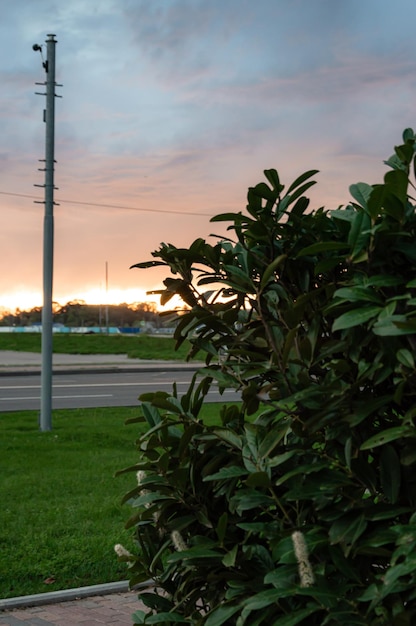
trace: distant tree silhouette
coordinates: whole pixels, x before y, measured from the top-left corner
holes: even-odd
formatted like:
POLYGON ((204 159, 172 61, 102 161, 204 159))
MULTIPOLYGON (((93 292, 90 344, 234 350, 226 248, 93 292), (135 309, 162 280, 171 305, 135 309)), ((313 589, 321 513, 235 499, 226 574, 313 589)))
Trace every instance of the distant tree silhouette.
MULTIPOLYGON (((62 324, 71 327, 105 326, 106 309, 108 308, 108 317, 110 326, 123 327, 136 327, 145 322, 150 323, 159 328, 162 324, 155 304, 150 302, 141 302, 129 304, 125 303, 118 305, 91 305, 82 300, 74 300, 62 305, 54 302, 53 309, 53 322, 62 324)), ((42 307, 36 307, 26 311, 18 309, 13 313, 4 310, 0 312, 0 326, 26 326, 41 323, 42 307)))

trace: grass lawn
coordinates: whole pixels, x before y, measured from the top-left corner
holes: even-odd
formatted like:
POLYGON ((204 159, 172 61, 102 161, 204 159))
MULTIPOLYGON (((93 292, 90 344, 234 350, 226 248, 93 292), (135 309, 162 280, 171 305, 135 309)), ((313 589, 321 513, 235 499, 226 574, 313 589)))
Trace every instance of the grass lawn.
MULTIPOLYGON (((38 411, 0 413, 0 598, 4 598, 126 579, 126 565, 118 563, 113 547, 115 543, 121 543, 132 550, 131 531, 124 531, 124 522, 132 513, 128 505, 120 506, 121 497, 134 486, 134 473, 114 477, 114 472, 137 462, 138 456, 134 443, 140 432, 141 425, 124 423, 126 419, 138 415, 140 408, 54 410, 54 429, 50 432, 39 432, 37 423, 38 411)), ((206 404, 203 411, 204 419, 215 423, 219 405, 206 404)))
MULTIPOLYGON (((190 344, 186 342, 175 352, 175 340, 171 337, 163 337, 143 335, 128 336, 116 335, 106 335, 54 334, 53 339, 53 349, 54 353, 75 354, 126 354, 131 358, 173 360, 185 360, 190 344)), ((13 350, 18 351, 41 352, 41 333, 0 333, 0 350, 13 350)))

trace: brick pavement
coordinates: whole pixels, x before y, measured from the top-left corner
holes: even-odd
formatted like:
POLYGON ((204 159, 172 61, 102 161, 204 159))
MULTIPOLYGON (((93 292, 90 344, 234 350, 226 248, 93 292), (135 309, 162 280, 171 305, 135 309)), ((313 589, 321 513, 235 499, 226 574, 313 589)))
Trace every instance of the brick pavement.
POLYGON ((145 607, 137 598, 137 591, 88 597, 77 600, 73 600, 52 604, 15 609, 0 612, 0 626, 97 626, 101 624, 115 626, 132 626, 133 622, 131 615, 136 611, 145 607))

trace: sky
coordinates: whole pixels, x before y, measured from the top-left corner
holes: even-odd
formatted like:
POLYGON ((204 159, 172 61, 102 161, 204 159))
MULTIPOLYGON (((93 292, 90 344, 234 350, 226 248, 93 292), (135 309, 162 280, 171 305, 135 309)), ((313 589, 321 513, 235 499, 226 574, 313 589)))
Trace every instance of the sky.
POLYGON ((198 236, 213 242, 211 234, 225 235, 225 226, 208 222, 212 216, 227 211, 245 211, 247 188, 264 180, 263 169, 276 168, 285 186, 304 171, 318 168, 317 184, 310 193, 313 207, 336 208, 350 201, 349 186, 360 181, 378 184, 387 170, 382 160, 389 158, 406 127, 416 127, 416 63, 414 30, 416 5, 412 0, 204 0, 0 0, 2 53, 0 57, 0 248, 3 261, 0 277, 0 309, 29 308, 42 305, 43 221, 44 205, 33 201, 43 199, 41 163, 45 151, 44 97, 35 94, 45 77, 40 53, 32 50, 33 43, 40 44, 45 59, 47 35, 56 34, 56 64, 57 98, 55 102, 55 212, 53 300, 61 304, 77 299, 92 303, 140 302, 152 299, 144 292, 161 287, 167 269, 129 269, 134 263, 149 260, 162 241, 186 248, 198 236))

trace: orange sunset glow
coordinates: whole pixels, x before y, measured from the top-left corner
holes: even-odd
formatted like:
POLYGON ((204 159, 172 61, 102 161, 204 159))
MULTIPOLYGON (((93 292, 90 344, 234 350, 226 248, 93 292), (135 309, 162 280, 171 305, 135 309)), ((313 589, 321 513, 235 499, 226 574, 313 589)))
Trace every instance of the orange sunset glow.
MULTIPOLYGON (((96 289, 92 289, 80 294, 68 294, 54 300, 58 305, 63 305, 69 302, 80 301, 93 305, 112 305, 142 303, 146 302, 155 304, 158 311, 162 311, 173 310, 182 306, 182 302, 176 296, 172 298, 166 306, 160 306, 160 297, 156 295, 147 295, 144 290, 132 289, 123 290, 119 289, 111 289, 107 293, 103 293, 96 289)), ((18 309, 22 311, 27 311, 33 308, 41 307, 43 303, 43 298, 41 292, 18 292, 2 298, 1 308, 5 310, 13 312, 18 309)))

